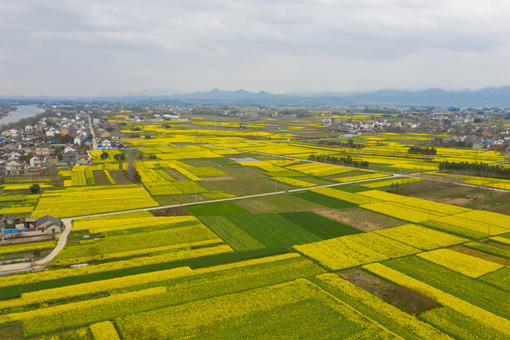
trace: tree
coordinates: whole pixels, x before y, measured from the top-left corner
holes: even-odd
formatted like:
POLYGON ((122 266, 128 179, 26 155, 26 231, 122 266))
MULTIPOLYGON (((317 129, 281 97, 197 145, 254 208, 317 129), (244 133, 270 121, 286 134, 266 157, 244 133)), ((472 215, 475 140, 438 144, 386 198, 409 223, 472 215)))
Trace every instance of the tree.
POLYGON ((101 161, 102 160, 106 160, 109 156, 109 154, 105 151, 103 151, 100 156, 101 161))
POLYGON ((133 163, 129 163, 126 173, 127 178, 133 182, 139 183, 140 181, 141 183, 141 177, 139 173, 133 163))
POLYGON ((125 154, 123 153, 119 153, 121 154, 117 154, 113 157, 117 160, 120 161, 124 161, 125 159, 125 154))
POLYGON ((25 162, 29 162, 29 161, 33 156, 33 154, 31 153, 30 153, 20 156, 20 160, 25 162))
POLYGON ((40 190, 40 185, 38 184, 32 184, 34 185, 30 186, 30 190, 32 194, 38 194, 40 190))

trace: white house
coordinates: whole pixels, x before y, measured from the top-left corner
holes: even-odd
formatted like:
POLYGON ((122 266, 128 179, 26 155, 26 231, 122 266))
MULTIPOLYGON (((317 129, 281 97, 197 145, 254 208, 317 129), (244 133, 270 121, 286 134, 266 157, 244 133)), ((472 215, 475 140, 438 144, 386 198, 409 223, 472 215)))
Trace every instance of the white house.
POLYGON ((29 163, 30 167, 35 168, 40 168, 46 166, 46 157, 45 157, 41 155, 35 155, 37 156, 33 156, 29 161, 29 163))
POLYGON ((24 151, 18 150, 19 151, 15 151, 11 153, 9 157, 11 161, 12 160, 18 161, 20 158, 20 157, 24 155, 25 153, 24 151))
POLYGON ((106 150, 112 149, 112 144, 110 140, 106 139, 104 139, 101 143, 101 149, 106 150))
POLYGON ((76 152, 76 148, 75 146, 71 144, 67 144, 64 149, 63 152, 63 153, 67 153, 72 151, 76 152))
POLYGON ((22 162, 18 160, 11 160, 11 161, 7 163, 5 168, 6 172, 6 174, 13 175, 18 175, 24 173, 25 169, 25 164, 22 162))

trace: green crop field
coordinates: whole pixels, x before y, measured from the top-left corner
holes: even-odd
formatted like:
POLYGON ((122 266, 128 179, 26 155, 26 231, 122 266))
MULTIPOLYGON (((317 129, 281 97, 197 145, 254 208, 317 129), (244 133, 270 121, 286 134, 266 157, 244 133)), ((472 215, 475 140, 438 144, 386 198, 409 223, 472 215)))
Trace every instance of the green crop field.
POLYGON ((233 202, 227 201, 225 202, 221 202, 204 204, 186 207, 193 215, 198 216, 222 216, 241 215, 248 214, 250 212, 233 202))
POLYGON ((479 280, 499 288, 510 292, 510 265, 502 268, 497 271, 487 274, 479 278, 479 280))
POLYGON ((295 196, 307 200, 311 202, 317 203, 323 206, 336 209, 350 208, 357 207, 357 205, 353 203, 337 199, 317 193, 309 191, 301 192, 293 194, 295 196))
POLYGON ((286 219, 276 214, 263 214, 259 215, 254 215, 234 216, 228 217, 229 220, 266 247, 270 248, 289 247, 294 245, 317 241, 321 240, 321 238, 286 219))
MULTIPOLYGON (((419 106, 371 112, 370 107, 357 108, 234 106, 185 107, 180 113, 183 119, 174 122, 155 118, 170 109, 157 103, 150 112, 141 105, 121 109, 116 105, 89 103, 97 136, 104 127, 122 150, 88 150, 89 164, 52 166, 39 175, 3 176, 0 185, 0 214, 13 218, 52 216, 64 219, 69 235, 50 235, 40 243, 11 244, 8 236, 0 247, 0 339, 189 339, 510 339, 510 216, 510 193, 504 191, 509 182, 503 179, 487 179, 475 174, 451 174, 446 170, 436 171, 448 161, 497 165, 501 174, 508 165, 508 157, 496 150, 476 150, 448 146, 453 136, 446 133, 430 134, 419 127, 409 132, 407 126, 418 116, 425 121, 428 116, 419 106), (402 120, 402 134, 379 130, 340 137, 343 122, 384 121, 392 124, 402 120), (434 154, 409 154, 411 146, 423 148, 437 144, 434 154), (33 256, 33 271, 5 274, 10 264, 30 269, 33 256), (281 113, 288 110, 310 111, 295 119, 281 113), (497 193, 479 187, 466 189, 461 183, 500 188, 497 193), (66 243, 54 259, 46 257, 59 244, 66 243), (333 129, 324 128, 324 117, 336 120, 333 129), (33 183, 41 183, 40 192, 32 195, 29 189, 33 183), (334 187, 305 189, 328 184, 334 187)), ((461 111, 439 110, 433 117, 449 120, 454 132, 471 130, 454 115, 468 113, 461 111)), ((60 118, 50 116, 55 110, 47 106, 51 126, 63 124, 63 117, 81 116, 88 119, 85 109, 59 108, 60 118)), ((510 119, 496 124, 488 118, 476 126, 499 133, 510 127, 510 119)), ((79 157, 84 159, 87 143, 81 143, 79 157)), ((490 114, 509 114, 503 109, 490 114)), ((17 234, 13 243, 21 242, 17 234)))
POLYGON ((253 249, 264 248, 264 245, 259 242, 254 238, 233 223, 225 217, 221 216, 211 216, 207 217, 201 217, 201 219, 206 226, 208 227, 228 244, 235 250, 244 250, 253 249))
POLYGON ((310 212, 295 212, 293 213, 281 213, 279 215, 321 238, 321 239, 325 239, 354 234, 362 232, 361 230, 355 228, 310 212))

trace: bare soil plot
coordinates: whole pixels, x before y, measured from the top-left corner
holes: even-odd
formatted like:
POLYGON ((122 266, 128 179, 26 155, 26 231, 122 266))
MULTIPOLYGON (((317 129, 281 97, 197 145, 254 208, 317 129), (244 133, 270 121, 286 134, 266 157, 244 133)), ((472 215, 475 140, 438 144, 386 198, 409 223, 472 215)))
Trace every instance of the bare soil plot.
POLYGON ((131 184, 131 182, 127 179, 122 171, 118 170, 109 170, 110 175, 111 175, 114 180, 116 185, 120 185, 131 184))
POLYGON ((111 185, 111 184, 106 175, 104 172, 105 171, 93 171, 93 174, 96 185, 100 186, 111 185))
POLYGON ((342 278, 364 289, 387 302, 412 315, 416 316, 426 311, 434 308, 438 306, 438 303, 431 299, 412 290, 405 287, 388 282, 372 274, 366 272, 360 269, 355 269, 337 274, 342 278))

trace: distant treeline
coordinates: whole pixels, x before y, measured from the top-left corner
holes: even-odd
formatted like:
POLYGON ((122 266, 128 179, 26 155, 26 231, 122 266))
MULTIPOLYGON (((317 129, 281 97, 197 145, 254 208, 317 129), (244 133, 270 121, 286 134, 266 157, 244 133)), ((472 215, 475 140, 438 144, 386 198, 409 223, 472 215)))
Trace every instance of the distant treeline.
POLYGON ((439 170, 450 170, 457 173, 463 173, 475 176, 510 179, 510 168, 506 168, 500 165, 490 165, 486 163, 478 162, 452 162, 447 161, 439 163, 439 170))
POLYGON ((436 148, 432 147, 422 147, 412 146, 408 149, 408 153, 412 154, 431 155, 436 155, 437 153, 437 152, 436 148))
POLYGON ((346 156, 340 157, 325 155, 317 155, 311 154, 308 158, 308 160, 316 161, 321 162, 328 163, 345 165, 362 168, 368 168, 370 162, 366 161, 359 161, 353 160, 351 156, 346 156))
POLYGON ((352 139, 350 139, 346 142, 342 141, 330 140, 322 140, 318 141, 318 144, 323 145, 335 145, 344 147, 349 148, 362 148, 366 146, 364 145, 359 143, 355 143, 352 139))

